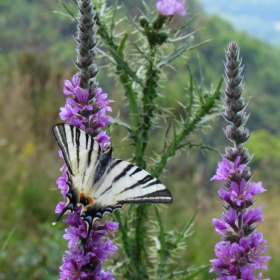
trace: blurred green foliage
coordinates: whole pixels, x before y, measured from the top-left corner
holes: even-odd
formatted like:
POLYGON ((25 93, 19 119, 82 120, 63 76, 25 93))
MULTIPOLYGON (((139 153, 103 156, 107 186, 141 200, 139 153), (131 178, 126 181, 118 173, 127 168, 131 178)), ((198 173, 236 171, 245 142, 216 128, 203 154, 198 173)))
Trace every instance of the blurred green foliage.
MULTIPOLYGON (((58 270, 66 243, 62 237, 64 225, 62 223, 53 228, 50 223, 55 219, 54 208, 61 197, 55 183, 62 161, 58 159, 54 141, 51 135, 51 126, 59 121, 58 117, 59 107, 63 106, 65 101, 62 93, 63 79, 70 79, 75 70, 71 59, 75 58, 75 43, 71 36, 75 34, 75 23, 68 18, 52 11, 63 10, 59 2, 55 0, 42 0, 38 1, 24 0, 7 1, 1 0, 0 5, 0 134, 0 189, 2 195, 0 225, 0 279, 57 279, 58 270)), ((229 41, 236 40, 240 46, 245 68, 245 96, 250 100, 247 111, 251 113, 248 125, 254 132, 247 145, 251 153, 255 155, 251 163, 252 172, 255 173, 254 181, 262 180, 268 191, 259 201, 264 207, 265 222, 258 230, 263 231, 268 241, 269 251, 273 258, 268 264, 268 272, 263 273, 272 279, 278 279, 277 257, 280 253, 279 239, 277 233, 280 226, 278 222, 279 195, 279 126, 280 82, 278 70, 280 63, 280 50, 242 32, 234 30, 226 21, 215 16, 211 17, 204 15, 196 1, 192 0, 188 2, 189 16, 200 13, 187 32, 202 27, 196 35, 197 43, 209 39, 213 40, 191 53, 187 58, 174 62, 181 71, 175 72, 170 68, 170 80, 162 81, 162 93, 165 97, 164 103, 180 113, 181 108, 177 102, 185 99, 183 88, 187 73, 187 64, 200 82, 206 87, 216 84, 223 72, 224 51, 229 41)), ((210 224, 213 217, 218 218, 222 212, 216 192, 218 186, 209 182, 220 159, 219 154, 209 153, 181 152, 176 159, 169 162, 168 171, 161 179, 172 191, 174 202, 169 208, 164 210, 168 223, 179 229, 190 219, 199 206, 199 211, 195 221, 194 234, 191 238, 184 256, 180 256, 180 263, 195 266, 209 263, 209 259, 214 258, 214 245, 220 239, 210 224)), ((115 100, 112 117, 120 113, 123 119, 129 114, 119 86, 112 77, 108 77, 106 69, 101 69, 99 76, 100 86, 115 100)), ((227 144, 222 131, 223 119, 219 118, 212 128, 200 136, 204 143, 211 145, 221 152, 227 144)), ((113 128, 113 146, 124 145, 125 130, 113 128)), ((137 1, 127 1, 124 5, 135 15, 140 15, 137 7, 142 5, 137 1)), ((115 149, 117 156, 123 159, 127 158, 126 148, 115 149)), ((155 134, 152 146, 157 147, 161 135, 155 134)), ((208 279, 214 277, 206 272, 197 279, 208 279)), ((98 59, 97 64, 103 66, 104 60, 98 59)))

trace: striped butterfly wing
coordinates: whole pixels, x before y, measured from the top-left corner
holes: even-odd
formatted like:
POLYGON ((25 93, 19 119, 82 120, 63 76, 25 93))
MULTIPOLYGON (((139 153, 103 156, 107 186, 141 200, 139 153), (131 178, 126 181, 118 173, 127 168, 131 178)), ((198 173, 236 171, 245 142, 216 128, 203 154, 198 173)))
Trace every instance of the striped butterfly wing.
POLYGON ((171 194, 167 188, 156 178, 144 170, 128 162, 117 159, 114 159, 112 165, 114 165, 113 173, 114 173, 112 185, 112 190, 114 199, 120 203, 172 203, 172 198, 171 194))
POLYGON ((69 173, 73 176, 77 176, 79 174, 83 174, 83 177, 88 177, 93 174, 94 167, 98 161, 101 155, 102 151, 97 141, 96 142, 93 138, 83 131, 71 125, 65 124, 57 124, 53 129, 53 133, 58 145, 61 149, 63 156, 65 162, 68 168, 69 173), (92 167, 93 169, 89 168, 92 167))
POLYGON ((65 162, 68 168, 68 182, 69 190, 67 194, 67 204, 64 209, 59 218, 69 209, 72 213, 79 204, 83 205, 81 216, 87 223, 89 232, 95 220, 100 219, 105 212, 111 212, 117 208, 121 208, 126 203, 172 203, 172 197, 168 189, 157 179, 150 174, 138 167, 130 163, 117 159, 112 158, 112 147, 103 152, 96 140, 83 131, 77 128, 67 124, 58 124, 53 129, 54 136, 58 144, 62 151, 65 162))
POLYGON ((69 211, 73 213, 77 206, 83 202, 87 205, 87 200, 84 202, 82 197, 85 190, 91 187, 97 164, 102 153, 101 147, 99 145, 94 139, 84 132, 74 126, 66 124, 58 124, 53 127, 53 134, 63 154, 63 157, 68 169, 67 173, 68 177, 67 186, 68 184, 67 202, 65 207, 57 220, 57 221, 61 218, 63 214, 69 211))

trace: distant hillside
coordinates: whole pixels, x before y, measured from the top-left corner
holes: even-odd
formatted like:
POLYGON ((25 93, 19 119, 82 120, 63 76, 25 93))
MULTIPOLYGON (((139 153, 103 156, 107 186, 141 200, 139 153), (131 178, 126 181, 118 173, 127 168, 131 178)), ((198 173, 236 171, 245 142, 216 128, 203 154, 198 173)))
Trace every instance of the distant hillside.
POLYGON ((218 14, 233 24, 234 27, 240 30, 246 31, 250 34, 277 46, 280 47, 280 17, 279 19, 280 9, 279 0, 270 0, 266 1, 250 0, 245 1, 241 0, 231 1, 218 0, 214 1, 204 0, 198 0, 202 3, 203 7, 208 14, 218 14))

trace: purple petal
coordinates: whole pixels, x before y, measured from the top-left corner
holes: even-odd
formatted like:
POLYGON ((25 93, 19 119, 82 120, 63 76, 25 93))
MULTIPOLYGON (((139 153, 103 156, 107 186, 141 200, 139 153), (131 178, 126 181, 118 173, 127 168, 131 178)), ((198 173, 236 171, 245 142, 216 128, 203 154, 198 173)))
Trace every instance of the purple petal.
POLYGON ((185 2, 186 1, 170 0, 158 0, 156 4, 157 11, 161 14, 165 16, 170 16, 175 14, 186 15, 185 2))

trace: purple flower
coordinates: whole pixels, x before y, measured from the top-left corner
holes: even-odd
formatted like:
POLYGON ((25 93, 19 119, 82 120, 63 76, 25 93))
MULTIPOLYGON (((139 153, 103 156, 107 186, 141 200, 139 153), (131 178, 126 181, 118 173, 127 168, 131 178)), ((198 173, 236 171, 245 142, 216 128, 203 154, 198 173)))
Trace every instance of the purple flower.
POLYGON ((62 120, 66 120, 77 114, 79 110, 79 108, 73 108, 70 104, 66 103, 65 106, 60 108, 61 112, 60 111, 59 115, 62 120))
POLYGON ((63 209, 64 210, 66 203, 67 202, 59 202, 56 207, 55 209, 55 213, 59 214, 62 213, 63 209))
POLYGON ((158 0, 156 4, 157 11, 162 15, 165 16, 171 16, 175 14, 186 15, 185 2, 184 0, 181 1, 177 0, 158 0))
POLYGON ((56 182, 59 188, 60 190, 61 188, 61 192, 64 198, 66 198, 66 195, 69 189, 68 185, 66 183, 68 179, 68 177, 66 173, 66 171, 65 171, 61 174, 63 175, 59 178, 58 178, 56 182))
POLYGON ((83 123, 87 122, 86 118, 85 120, 81 115, 74 115, 76 116, 72 116, 69 120, 68 118, 67 123, 72 125, 83 130, 85 129, 85 127, 83 123))
POLYGON ((110 117, 105 115, 107 114, 106 113, 105 108, 104 108, 100 110, 95 114, 94 114, 89 117, 89 121, 90 127, 95 128, 105 127, 108 123, 110 121, 110 117))
POLYGON ((241 156, 238 156, 234 162, 234 163, 233 167, 232 165, 233 164, 224 157, 222 157, 222 162, 218 162, 218 168, 216 174, 211 178, 211 182, 213 180, 216 180, 220 182, 228 179, 229 175, 235 174, 237 172, 243 169, 246 165, 244 164, 239 165, 241 158, 241 156))
POLYGON ((229 229, 230 229, 229 225, 218 219, 213 218, 215 219, 212 220, 212 224, 214 225, 216 232, 222 236, 226 236, 225 232, 229 229))
POLYGON ((73 99, 71 98, 67 98, 66 101, 69 104, 80 110, 93 110, 93 109, 92 105, 88 105, 87 102, 88 102, 89 94, 87 89, 84 90, 78 89, 76 94, 77 102, 73 99))
POLYGON ((108 97, 107 93, 103 93, 102 95, 102 88, 98 87, 100 88, 97 88, 97 91, 95 97, 95 101, 98 106, 105 108, 106 111, 108 111, 112 112, 112 108, 109 106, 107 106, 108 103, 113 102, 115 101, 111 100, 107 100, 107 95, 108 97))
POLYGON ((266 190, 262 187, 262 183, 261 182, 255 183, 249 183, 249 187, 246 189, 247 182, 246 182, 244 178, 241 181, 240 185, 238 186, 236 182, 231 182, 230 189, 229 187, 229 191, 231 194, 231 199, 236 202, 237 206, 241 206, 241 203, 250 200, 252 200, 253 196, 259 193, 265 192, 266 190))
POLYGON ((249 259, 254 265, 256 269, 267 269, 267 265, 266 267, 263 263, 265 261, 267 261, 272 258, 269 256, 261 256, 262 252, 263 254, 267 248, 267 246, 261 246, 267 243, 266 240, 263 239, 263 234, 258 232, 254 232, 250 237, 248 247, 250 248, 249 255, 249 259))
POLYGON ((66 95, 71 95, 69 94, 75 95, 76 93, 79 89, 80 79, 76 73, 72 78, 72 84, 69 80, 65 80, 64 83, 63 93, 66 95))
POLYGON ((244 223, 251 224, 255 223, 256 222, 260 222, 264 221, 264 220, 261 215, 263 212, 260 206, 255 209, 248 210, 248 211, 244 213, 243 219, 244 223))
POLYGON ((100 145, 102 149, 108 145, 110 145, 110 138, 106 133, 105 131, 101 131, 96 137, 96 139, 100 145))

